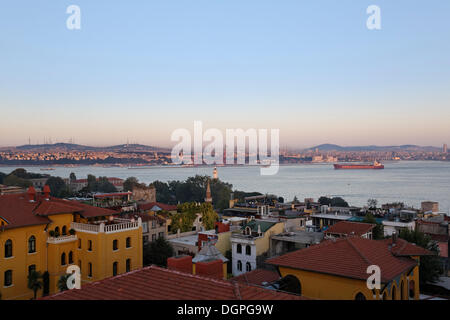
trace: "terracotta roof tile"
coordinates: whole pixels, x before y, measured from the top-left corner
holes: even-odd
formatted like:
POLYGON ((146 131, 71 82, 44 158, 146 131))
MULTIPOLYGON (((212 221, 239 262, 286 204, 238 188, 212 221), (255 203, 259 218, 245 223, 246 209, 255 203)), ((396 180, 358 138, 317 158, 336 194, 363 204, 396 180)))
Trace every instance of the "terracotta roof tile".
POLYGON ((369 232, 376 226, 375 224, 363 223, 355 222, 341 221, 328 228, 325 232, 325 234, 337 234, 345 236, 348 235, 352 235, 361 236, 369 232))
POLYGON ((366 272, 369 265, 377 265, 381 268, 382 282, 387 282, 403 272, 412 268, 417 265, 417 261, 409 257, 413 255, 431 254, 428 250, 412 245, 401 239, 397 239, 397 244, 392 247, 388 240, 373 240, 356 237, 347 237, 335 240, 328 240, 301 250, 296 251, 265 261, 269 264, 297 269, 336 275, 344 277, 366 280, 368 275, 366 272))
POLYGON ((251 300, 255 299, 260 300, 291 300, 306 299, 299 296, 290 294, 229 281, 215 279, 202 276, 188 274, 173 270, 166 269, 154 266, 150 266, 139 270, 109 278, 96 282, 84 285, 80 290, 70 290, 58 293, 52 296, 41 298, 47 300, 240 300, 251 300))

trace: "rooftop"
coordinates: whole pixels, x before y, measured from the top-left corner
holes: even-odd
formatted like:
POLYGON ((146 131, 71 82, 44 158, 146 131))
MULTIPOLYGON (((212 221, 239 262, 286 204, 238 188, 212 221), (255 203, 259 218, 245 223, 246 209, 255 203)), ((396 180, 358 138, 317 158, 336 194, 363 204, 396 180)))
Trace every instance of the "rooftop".
POLYGON ((371 231, 376 225, 374 224, 354 222, 345 221, 341 221, 337 223, 328 228, 325 232, 325 234, 337 234, 346 236, 347 235, 352 235, 361 236, 371 231))
POLYGON ((41 299, 46 300, 300 300, 305 298, 295 295, 266 289, 241 283, 215 279, 202 276, 189 274, 173 270, 166 269, 154 266, 150 266, 142 269, 131 272, 84 285, 80 290, 67 290, 41 299))
POLYGON ((417 265, 417 261, 410 256, 431 255, 431 252, 400 239, 396 239, 396 244, 392 246, 392 239, 380 240, 373 240, 356 237, 348 237, 335 240, 328 240, 313 246, 270 259, 266 262, 276 266, 316 272, 356 279, 367 280, 367 268, 371 265, 378 265, 381 269, 382 282, 386 283, 400 274, 411 269, 417 265))
POLYGON ((255 269, 255 270, 242 274, 236 277, 231 278, 230 280, 253 285, 261 286, 265 283, 270 283, 276 281, 280 279, 280 274, 279 276, 278 272, 264 269, 255 269))
POLYGON ((272 236, 272 239, 276 240, 305 244, 316 244, 320 243, 323 239, 325 235, 321 232, 296 231, 293 232, 287 232, 272 236))

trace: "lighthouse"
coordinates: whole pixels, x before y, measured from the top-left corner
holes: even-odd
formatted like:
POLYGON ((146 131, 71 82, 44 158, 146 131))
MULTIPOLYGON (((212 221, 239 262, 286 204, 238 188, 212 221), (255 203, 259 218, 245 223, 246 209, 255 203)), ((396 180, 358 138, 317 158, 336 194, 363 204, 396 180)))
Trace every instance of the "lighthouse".
POLYGON ((216 166, 213 171, 213 179, 216 179, 214 180, 218 179, 218 174, 216 166))

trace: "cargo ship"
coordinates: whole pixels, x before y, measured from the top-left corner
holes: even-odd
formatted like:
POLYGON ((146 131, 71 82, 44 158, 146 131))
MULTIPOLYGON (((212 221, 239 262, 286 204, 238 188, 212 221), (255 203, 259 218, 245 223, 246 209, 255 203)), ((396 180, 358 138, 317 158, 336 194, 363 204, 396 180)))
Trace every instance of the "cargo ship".
POLYGON ((384 165, 376 161, 372 164, 334 164, 334 169, 384 169, 384 165))

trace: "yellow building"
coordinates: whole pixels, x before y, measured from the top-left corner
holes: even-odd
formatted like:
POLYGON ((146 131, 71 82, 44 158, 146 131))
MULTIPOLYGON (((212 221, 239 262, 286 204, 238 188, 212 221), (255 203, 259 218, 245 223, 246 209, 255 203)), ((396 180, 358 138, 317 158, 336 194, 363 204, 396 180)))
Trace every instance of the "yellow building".
POLYGON ((91 206, 77 202, 53 198, 49 194, 50 190, 46 187, 43 194, 38 194, 32 187, 25 193, 0 196, 0 291, 2 299, 29 299, 33 297, 33 291, 28 288, 27 283, 28 274, 33 270, 43 273, 48 272, 48 281, 44 281, 44 288, 38 292, 38 298, 45 292, 51 294, 58 291, 58 280, 65 274, 70 265, 79 265, 81 272, 81 284, 88 282, 100 280, 114 275, 141 268, 142 264, 142 229, 140 219, 136 221, 119 218, 118 212, 91 206))
MULTIPOLYGON (((359 237, 350 237, 325 241, 320 244, 315 245, 268 260, 267 263, 277 266, 279 272, 288 291, 296 293, 308 298, 330 300, 415 300, 419 299, 419 256, 432 254, 431 252, 400 239, 372 240, 359 237), (368 267, 378 266, 380 271, 380 289, 370 289, 366 280, 374 273, 368 267)), ((370 280, 369 285, 374 283, 370 280)))

